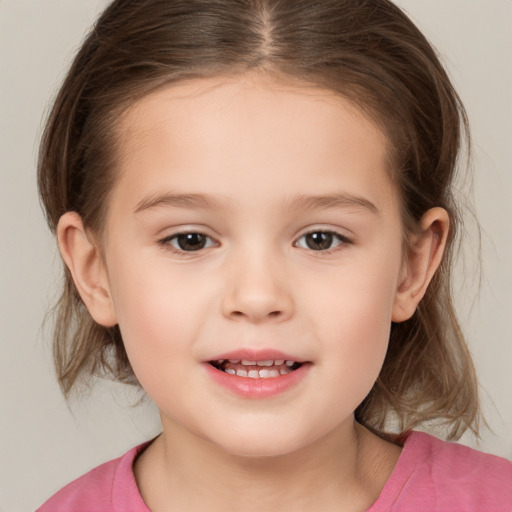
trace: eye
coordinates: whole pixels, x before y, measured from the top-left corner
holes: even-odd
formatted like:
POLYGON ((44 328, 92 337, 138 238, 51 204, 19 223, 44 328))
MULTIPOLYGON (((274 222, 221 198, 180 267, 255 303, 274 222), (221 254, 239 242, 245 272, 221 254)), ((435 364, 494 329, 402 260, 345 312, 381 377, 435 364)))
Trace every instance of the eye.
POLYGON ((296 243, 296 246, 301 248, 308 249, 315 251, 327 251, 335 248, 343 243, 347 243, 350 241, 345 237, 337 233, 330 231, 323 231, 319 230, 310 232, 300 237, 296 243))
POLYGON ((179 233, 166 238, 160 242, 164 245, 167 245, 180 252, 192 252, 218 245, 210 236, 197 232, 189 232, 187 233, 179 233))

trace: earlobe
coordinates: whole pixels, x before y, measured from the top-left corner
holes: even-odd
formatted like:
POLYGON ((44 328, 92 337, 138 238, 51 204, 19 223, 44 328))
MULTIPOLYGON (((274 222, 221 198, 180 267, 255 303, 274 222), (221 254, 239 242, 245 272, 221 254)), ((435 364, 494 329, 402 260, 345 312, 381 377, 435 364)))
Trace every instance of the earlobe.
POLYGON ((449 232, 449 216, 446 210, 436 206, 425 213, 420 222, 420 233, 413 236, 408 253, 405 259, 402 273, 395 297, 392 318, 392 322, 402 322, 411 318, 424 295, 430 282, 442 261, 449 232))
POLYGON ((62 257, 70 272, 76 287, 85 305, 96 322, 106 327, 116 326, 117 321, 110 291, 106 269, 99 250, 95 243, 89 239, 79 214, 75 212, 67 212, 60 218, 57 230, 57 235, 59 247, 62 257))

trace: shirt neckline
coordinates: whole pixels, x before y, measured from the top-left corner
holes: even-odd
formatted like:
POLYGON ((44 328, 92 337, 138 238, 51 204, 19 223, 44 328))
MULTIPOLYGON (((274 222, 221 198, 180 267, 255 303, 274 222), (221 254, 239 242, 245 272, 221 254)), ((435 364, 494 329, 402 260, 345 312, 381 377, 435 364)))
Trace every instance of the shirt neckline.
MULTIPOLYGON (((409 481, 414 474, 419 451, 421 446, 430 436, 425 433, 412 431, 405 434, 403 448, 394 469, 385 484, 376 501, 368 508, 365 512, 383 512, 389 509, 391 505, 395 503, 406 487, 409 481)), ((122 457, 115 474, 112 486, 112 500, 114 512, 126 512, 130 511, 145 512, 150 512, 141 495, 136 482, 133 467, 137 457, 157 438, 155 438, 133 448, 122 457)))

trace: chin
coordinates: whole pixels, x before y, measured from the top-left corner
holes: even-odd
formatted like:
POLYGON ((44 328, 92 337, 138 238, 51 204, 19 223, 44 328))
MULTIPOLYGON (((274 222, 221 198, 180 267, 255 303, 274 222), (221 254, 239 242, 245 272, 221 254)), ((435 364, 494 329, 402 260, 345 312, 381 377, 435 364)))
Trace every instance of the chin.
POLYGON ((299 451, 313 441, 308 439, 304 433, 294 432, 289 429, 285 429, 281 432, 264 427, 258 430, 252 429, 236 435, 237 434, 229 431, 227 438, 217 439, 216 446, 229 455, 246 458, 268 458, 285 456, 299 451))

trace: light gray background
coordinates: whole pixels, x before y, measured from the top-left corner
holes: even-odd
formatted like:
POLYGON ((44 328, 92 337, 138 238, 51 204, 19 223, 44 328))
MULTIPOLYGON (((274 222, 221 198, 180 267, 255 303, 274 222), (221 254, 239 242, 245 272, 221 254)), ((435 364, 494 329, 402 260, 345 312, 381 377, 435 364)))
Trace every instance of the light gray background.
MULTIPOLYGON (((138 397, 122 387, 103 383, 70 410, 64 402, 53 378, 48 336, 41 329, 44 312, 55 296, 59 265, 53 241, 48 233, 39 207, 35 183, 35 159, 42 118, 86 29, 106 2, 102 0, 0 0, 0 317, 2 330, 0 340, 0 434, 0 511, 28 512, 67 482, 102 462, 116 456, 158 432, 158 423, 152 406, 130 407, 138 397)), ((399 4, 408 11, 439 50, 468 109, 474 137, 475 204, 484 233, 483 244, 484 272, 479 302, 473 300, 477 286, 473 263, 476 250, 475 237, 469 238, 466 266, 459 266, 459 276, 466 276, 465 286, 459 278, 457 302, 479 373, 485 412, 494 433, 484 431, 480 449, 512 459, 512 349, 509 319, 512 312, 512 205, 512 0, 400 0, 399 4)), ((479 446, 470 435, 461 441, 472 446, 479 446)))

